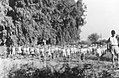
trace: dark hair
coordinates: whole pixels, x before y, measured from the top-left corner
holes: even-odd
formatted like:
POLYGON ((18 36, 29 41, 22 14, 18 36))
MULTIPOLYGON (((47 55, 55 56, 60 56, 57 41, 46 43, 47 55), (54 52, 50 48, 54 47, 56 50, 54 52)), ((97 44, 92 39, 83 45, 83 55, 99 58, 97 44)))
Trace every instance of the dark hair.
POLYGON ((111 34, 115 34, 115 30, 113 30, 112 29, 111 34))

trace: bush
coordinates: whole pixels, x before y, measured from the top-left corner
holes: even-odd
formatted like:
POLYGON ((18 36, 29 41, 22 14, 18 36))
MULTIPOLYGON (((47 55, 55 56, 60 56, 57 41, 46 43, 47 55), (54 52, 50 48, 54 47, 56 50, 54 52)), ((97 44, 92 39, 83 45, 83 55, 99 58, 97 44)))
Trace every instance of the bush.
POLYGON ((98 57, 97 56, 92 54, 88 54, 88 56, 86 53, 85 58, 86 59, 97 60, 98 60, 98 57))
POLYGON ((110 52, 106 52, 108 53, 102 55, 100 59, 100 60, 105 61, 112 61, 112 54, 110 52))

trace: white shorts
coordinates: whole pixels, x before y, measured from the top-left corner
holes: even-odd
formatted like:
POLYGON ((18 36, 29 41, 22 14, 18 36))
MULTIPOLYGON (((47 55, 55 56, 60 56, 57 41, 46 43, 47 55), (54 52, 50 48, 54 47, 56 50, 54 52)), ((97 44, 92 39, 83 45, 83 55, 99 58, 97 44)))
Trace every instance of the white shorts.
POLYGON ((112 46, 111 49, 112 54, 114 55, 115 54, 119 54, 119 47, 117 46, 112 46))

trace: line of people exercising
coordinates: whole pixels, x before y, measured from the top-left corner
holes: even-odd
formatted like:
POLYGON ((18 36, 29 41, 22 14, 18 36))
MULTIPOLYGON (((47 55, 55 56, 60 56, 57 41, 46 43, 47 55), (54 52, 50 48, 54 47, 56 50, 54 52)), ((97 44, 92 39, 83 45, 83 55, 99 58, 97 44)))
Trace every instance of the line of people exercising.
POLYGON ((69 47, 62 47, 48 46, 40 46, 32 47, 26 46, 22 46, 14 47, 16 46, 12 46, 10 47, 6 47, 6 50, 4 50, 4 54, 5 52, 7 57, 11 56, 20 55, 26 55, 39 56, 39 58, 40 58, 44 57, 42 58, 51 57, 49 58, 54 59, 60 57, 68 57, 68 58, 74 54, 77 55, 81 50, 77 48, 71 47, 73 48, 69 47))

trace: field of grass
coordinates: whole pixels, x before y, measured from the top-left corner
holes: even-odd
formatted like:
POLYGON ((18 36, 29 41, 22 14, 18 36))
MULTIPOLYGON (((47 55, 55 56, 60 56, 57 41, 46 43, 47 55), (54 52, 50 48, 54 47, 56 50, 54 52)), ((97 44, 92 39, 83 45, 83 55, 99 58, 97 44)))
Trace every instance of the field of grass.
POLYGON ((34 58, 30 59, 31 58, 27 59, 26 58, 24 59, 15 59, 7 58, 5 59, 1 59, 0 62, 0 68, 1 66, 0 73, 0 78, 115 78, 119 77, 118 74, 119 76, 119 72, 118 70, 114 70, 111 62, 103 61, 92 60, 88 59, 84 61, 78 60, 79 61, 71 60, 66 60, 61 62, 60 60, 60 62, 56 60, 46 61, 43 62, 38 59, 34 58))
POLYGON ((118 78, 119 76, 119 70, 114 69, 112 64, 111 59, 112 58, 111 53, 107 52, 107 53, 101 56, 100 61, 98 61, 98 57, 95 55, 89 54, 85 55, 85 60, 82 61, 80 58, 81 55, 80 54, 75 57, 75 54, 71 59, 67 58, 58 58, 58 59, 42 61, 39 57, 35 56, 36 57, 28 56, 29 57, 20 55, 13 56, 9 56, 9 58, 0 58, 0 78, 118 78))

